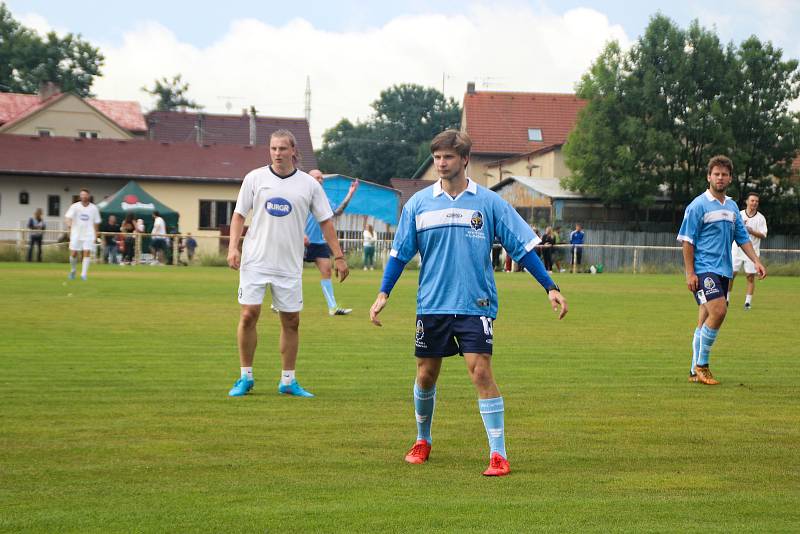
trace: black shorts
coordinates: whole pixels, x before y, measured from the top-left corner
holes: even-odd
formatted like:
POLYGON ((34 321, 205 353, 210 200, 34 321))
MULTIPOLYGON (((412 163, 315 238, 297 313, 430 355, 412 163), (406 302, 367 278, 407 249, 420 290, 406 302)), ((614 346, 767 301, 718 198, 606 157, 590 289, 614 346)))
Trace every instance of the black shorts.
POLYGON ((167 242, 166 238, 152 238, 150 245, 152 249, 157 250, 167 250, 167 242))
POLYGON ((417 315, 415 338, 415 357, 445 357, 457 354, 474 353, 491 354, 493 346, 493 319, 489 317, 478 316, 443 314, 431 314, 427 315, 417 315))
POLYGON ((728 292, 729 278, 713 273, 697 273, 699 288, 693 295, 698 305, 704 304, 709 301, 719 298, 725 298, 728 292))
POLYGON ((316 259, 321 258, 330 259, 331 251, 328 245, 324 243, 322 244, 313 243, 309 243, 305 250, 304 262, 314 262, 316 259))

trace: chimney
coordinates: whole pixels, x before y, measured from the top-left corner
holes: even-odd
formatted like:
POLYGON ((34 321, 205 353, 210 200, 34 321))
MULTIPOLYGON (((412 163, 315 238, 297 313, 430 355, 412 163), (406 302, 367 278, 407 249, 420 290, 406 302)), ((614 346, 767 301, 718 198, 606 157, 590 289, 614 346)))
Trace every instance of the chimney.
POLYGON ((468 82, 467 85, 467 94, 475 94, 475 82, 468 82))
POLYGON ((60 93, 60 87, 53 82, 49 81, 45 82, 40 82, 39 84, 38 95, 40 102, 44 101, 55 95, 60 93))
POLYGON ((249 137, 250 145, 256 145, 257 143, 256 113, 256 108, 253 106, 250 107, 249 124, 249 137))

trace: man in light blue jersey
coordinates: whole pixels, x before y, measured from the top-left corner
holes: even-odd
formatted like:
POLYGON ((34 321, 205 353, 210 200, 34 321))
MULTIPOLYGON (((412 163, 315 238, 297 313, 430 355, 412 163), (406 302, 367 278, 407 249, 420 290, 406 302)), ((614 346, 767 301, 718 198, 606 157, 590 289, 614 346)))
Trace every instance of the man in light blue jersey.
MULTIPOLYGON (((320 225, 310 212, 305 225, 305 249, 304 262, 314 262, 320 272, 322 290, 328 306, 329 315, 333 316, 350 314, 352 309, 339 307, 336 301, 331 280, 332 275, 331 252, 323 235, 320 225)), ((339 206, 332 206, 334 218, 342 214, 352 198, 358 186, 358 180, 353 180, 346 196, 339 206)), ((323 186, 324 177, 321 171, 316 168, 308 172, 319 184, 323 186)))
POLYGON ((734 240, 753 263, 760 280, 766 277, 766 270, 754 250, 736 204, 725 192, 732 179, 733 164, 726 156, 715 156, 709 161, 707 179, 709 186, 705 192, 697 197, 687 206, 677 239, 681 241, 687 285, 699 306, 699 314, 692 345, 692 359, 689 377, 690 382, 711 385, 719 384, 709 369, 709 354, 727 312, 726 294, 733 274, 732 263, 732 244, 734 240))
POLYGON ((379 294, 370 310, 371 322, 381 327, 378 317, 406 263, 419 253, 422 260, 419 278, 415 339, 417 370, 414 388, 414 401, 418 432, 416 442, 404 459, 409 463, 420 464, 428 460, 431 448, 431 426, 436 394, 436 384, 444 357, 460 354, 464 357, 470 377, 478 392, 479 408, 489 440, 490 452, 489 468, 482 474, 489 476, 503 476, 510 472, 504 437, 504 403, 492 373, 493 321, 497 316, 498 304, 491 259, 493 238, 498 237, 509 255, 528 270, 545 289, 555 312, 560 308, 559 320, 568 312, 566 300, 545 270, 534 249, 540 240, 511 206, 496 194, 467 178, 465 172, 472 142, 465 133, 448 129, 436 136, 431 143, 431 152, 440 180, 415 194, 404 206, 379 294))

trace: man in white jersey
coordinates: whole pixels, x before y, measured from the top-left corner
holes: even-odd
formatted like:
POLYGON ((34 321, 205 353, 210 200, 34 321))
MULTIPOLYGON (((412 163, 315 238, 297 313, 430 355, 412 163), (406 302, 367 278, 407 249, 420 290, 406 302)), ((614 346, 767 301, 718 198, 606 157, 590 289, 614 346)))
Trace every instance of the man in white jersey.
POLYGON ((254 386, 252 367, 257 340, 256 328, 266 288, 270 289, 273 306, 279 311, 281 324, 280 345, 282 371, 278 393, 306 397, 314 396, 299 385, 294 374, 299 340, 299 313, 302 309, 302 282, 304 227, 309 211, 319 221, 324 236, 334 255, 340 282, 346 278, 349 271, 332 222, 333 214, 322 186, 312 176, 294 167, 298 157, 295 136, 287 130, 277 130, 270 138, 271 165, 253 170, 244 178, 231 222, 228 261, 229 266, 240 271, 238 295, 241 311, 237 334, 241 371, 240 377, 229 392, 230 396, 245 396, 254 386), (238 245, 247 215, 252 210, 252 219, 240 254, 238 245))
MULTIPOLYGON (((752 243, 755 254, 760 257, 760 240, 767 237, 767 223, 765 217, 758 211, 759 203, 759 194, 752 192, 747 195, 745 203, 746 208, 740 211, 741 216, 752 243)), ((748 312, 751 308, 757 271, 755 265, 737 245, 735 241, 732 246, 733 264, 733 277, 729 282, 728 298, 729 302, 735 278, 743 265, 746 274, 747 288, 744 309, 748 312)))
POLYGON ((65 215, 65 221, 70 233, 70 267, 69 279, 75 279, 78 259, 78 255, 82 254, 82 266, 81 279, 86 281, 90 262, 90 256, 95 247, 95 242, 101 219, 98 208, 90 200, 90 191, 84 188, 80 190, 79 201, 70 206, 65 215))

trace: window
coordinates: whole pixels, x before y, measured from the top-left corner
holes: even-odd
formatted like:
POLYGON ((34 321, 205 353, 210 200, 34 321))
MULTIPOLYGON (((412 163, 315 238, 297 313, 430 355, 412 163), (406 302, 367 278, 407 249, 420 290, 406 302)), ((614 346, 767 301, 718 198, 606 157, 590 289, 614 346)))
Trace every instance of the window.
POLYGON ((47 212, 48 216, 52 217, 56 217, 60 216, 60 195, 48 195, 47 200, 47 212))
POLYGON ((19 202, 21 205, 25 205, 29 204, 29 196, 28 192, 24 191, 23 191, 19 193, 19 202))
POLYGON ((216 230, 221 225, 229 225, 235 205, 235 201, 221 200, 200 200, 199 209, 199 221, 198 228, 216 230))
POLYGON ((52 130, 48 129, 41 128, 37 128, 37 133, 39 137, 51 137, 52 135, 52 130))
POLYGON ((97 139, 99 136, 99 132, 95 131, 79 131, 78 133, 80 138, 81 138, 88 139, 86 138, 97 139))
POLYGON ((529 128, 528 131, 528 140, 531 141, 536 141, 540 142, 543 140, 542 131, 541 129, 537 128, 529 128))

